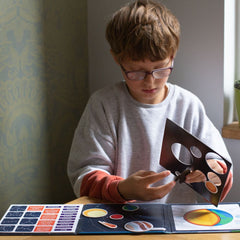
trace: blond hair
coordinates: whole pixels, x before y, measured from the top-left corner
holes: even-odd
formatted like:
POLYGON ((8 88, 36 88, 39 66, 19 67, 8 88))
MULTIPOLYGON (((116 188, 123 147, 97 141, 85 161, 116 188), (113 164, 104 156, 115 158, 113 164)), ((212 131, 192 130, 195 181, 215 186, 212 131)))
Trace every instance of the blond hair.
POLYGON ((106 31, 106 38, 110 44, 111 50, 118 60, 119 62, 125 58, 129 58, 133 60, 143 60, 148 58, 152 61, 164 60, 168 57, 175 57, 179 45, 180 29, 180 24, 176 17, 162 4, 149 0, 136 0, 138 1, 131 2, 123 7, 115 13, 114 13, 107 26, 106 31))

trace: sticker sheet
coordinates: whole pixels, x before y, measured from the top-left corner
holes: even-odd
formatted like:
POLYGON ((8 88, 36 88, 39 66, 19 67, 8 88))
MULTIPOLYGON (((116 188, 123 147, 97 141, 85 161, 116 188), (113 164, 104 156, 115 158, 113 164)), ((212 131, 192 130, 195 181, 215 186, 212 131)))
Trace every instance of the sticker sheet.
POLYGON ((14 205, 11 205, 3 217, 0 222, 0 234, 5 233, 28 234, 34 233, 69 234, 75 233, 76 229, 80 216, 83 205, 33 205, 18 204, 14 205))

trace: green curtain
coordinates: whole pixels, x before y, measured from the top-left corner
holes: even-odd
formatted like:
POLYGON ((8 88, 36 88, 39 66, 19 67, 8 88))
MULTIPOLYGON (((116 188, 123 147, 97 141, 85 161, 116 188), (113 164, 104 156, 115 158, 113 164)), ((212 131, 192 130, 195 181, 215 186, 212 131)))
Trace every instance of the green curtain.
POLYGON ((67 160, 74 131, 88 98, 87 75, 87 0, 0 0, 0 216, 11 203, 62 203, 72 200, 74 196, 66 174, 67 160))

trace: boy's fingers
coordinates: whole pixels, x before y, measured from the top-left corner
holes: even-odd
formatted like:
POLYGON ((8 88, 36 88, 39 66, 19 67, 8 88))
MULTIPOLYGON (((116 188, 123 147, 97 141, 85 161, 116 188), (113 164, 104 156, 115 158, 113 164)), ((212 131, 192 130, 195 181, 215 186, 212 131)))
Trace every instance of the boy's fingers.
POLYGON ((153 171, 147 171, 141 170, 135 173, 136 176, 144 177, 147 177, 151 175, 155 175, 157 173, 153 171))
POLYGON ((205 173, 204 175, 201 171, 197 170, 187 175, 186 178, 185 182, 187 183, 198 182, 202 182, 206 181, 206 178, 205 173))
POLYGON ((169 171, 164 171, 160 173, 157 173, 151 174, 145 177, 144 180, 145 184, 149 184, 148 185, 156 182, 170 175, 172 173, 169 171))
POLYGON ((149 188, 150 193, 151 191, 152 196, 152 200, 159 199, 163 198, 163 197, 171 191, 176 184, 176 182, 174 181, 171 182, 165 185, 163 185, 159 187, 153 187, 149 188))

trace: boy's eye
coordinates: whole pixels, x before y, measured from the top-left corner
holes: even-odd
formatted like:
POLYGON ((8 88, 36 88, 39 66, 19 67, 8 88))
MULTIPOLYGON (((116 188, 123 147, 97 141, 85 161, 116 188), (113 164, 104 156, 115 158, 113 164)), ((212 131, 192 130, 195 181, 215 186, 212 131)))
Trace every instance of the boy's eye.
POLYGON ((127 77, 132 80, 139 79, 139 80, 144 79, 144 78, 146 74, 145 72, 128 72, 127 77))

